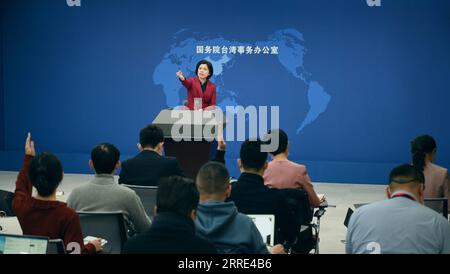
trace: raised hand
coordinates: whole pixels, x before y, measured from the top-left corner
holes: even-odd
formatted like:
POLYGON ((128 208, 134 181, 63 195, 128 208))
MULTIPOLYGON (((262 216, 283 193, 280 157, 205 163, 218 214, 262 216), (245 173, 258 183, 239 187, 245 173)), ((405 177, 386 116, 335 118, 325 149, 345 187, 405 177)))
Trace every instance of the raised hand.
POLYGON ((185 80, 185 76, 184 78, 182 71, 180 70, 176 72, 177 77, 181 80, 184 81, 185 80))
POLYGON ((224 151, 226 150, 226 144, 224 140, 223 131, 223 127, 224 126, 220 125, 218 127, 217 139, 218 145, 217 150, 224 151))
POLYGON ((33 158, 36 154, 35 152, 34 141, 31 141, 31 134, 29 131, 26 139, 25 148, 25 154, 28 155, 33 156, 33 158))

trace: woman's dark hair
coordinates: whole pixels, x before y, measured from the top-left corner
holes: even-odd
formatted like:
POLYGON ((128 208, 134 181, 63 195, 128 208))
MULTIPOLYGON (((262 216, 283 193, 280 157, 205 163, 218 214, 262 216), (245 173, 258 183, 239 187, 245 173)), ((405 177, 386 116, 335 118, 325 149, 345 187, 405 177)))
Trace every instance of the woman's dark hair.
MULTIPOLYGON (((266 136, 268 137, 264 139, 268 139, 269 136, 278 135, 278 139, 279 141, 277 150, 276 150, 273 152, 270 153, 273 155, 277 155, 286 151, 288 143, 288 137, 286 133, 281 129, 272 129, 274 130, 269 130, 266 136)), ((265 140, 265 141, 270 143, 270 138, 269 140, 265 140)))
POLYGON ((413 165, 421 171, 423 171, 425 166, 425 158, 426 154, 432 153, 436 148, 436 143, 434 139, 429 135, 422 135, 415 138, 415 139, 411 141, 411 149, 412 159, 413 165))
POLYGON ((51 195, 56 189, 59 185, 62 180, 63 176, 63 170, 62 165, 60 161, 56 156, 48 152, 44 152, 39 154, 31 161, 28 173, 28 177, 32 184, 37 190, 38 194, 43 197, 47 197, 51 195))
POLYGON ((196 66, 195 75, 199 74, 198 73, 198 70, 200 66, 200 65, 204 64, 207 65, 209 72, 209 76, 207 78, 208 81, 214 73, 212 64, 210 64, 212 63, 206 60, 202 60, 198 62, 196 66))

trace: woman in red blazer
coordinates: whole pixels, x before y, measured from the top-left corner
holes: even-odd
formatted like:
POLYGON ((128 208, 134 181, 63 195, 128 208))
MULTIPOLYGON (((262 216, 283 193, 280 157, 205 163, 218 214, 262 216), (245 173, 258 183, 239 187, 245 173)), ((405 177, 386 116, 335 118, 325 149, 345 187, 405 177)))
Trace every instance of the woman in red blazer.
POLYGON ((200 109, 200 99, 201 101, 201 108, 203 109, 212 107, 216 105, 216 85, 209 81, 210 78, 213 74, 213 67, 210 61, 202 60, 197 63, 195 73, 197 76, 195 77, 185 78, 180 69, 176 74, 182 83, 187 89, 188 93, 187 107, 191 110, 200 109), (197 101, 198 105, 195 105, 197 101))

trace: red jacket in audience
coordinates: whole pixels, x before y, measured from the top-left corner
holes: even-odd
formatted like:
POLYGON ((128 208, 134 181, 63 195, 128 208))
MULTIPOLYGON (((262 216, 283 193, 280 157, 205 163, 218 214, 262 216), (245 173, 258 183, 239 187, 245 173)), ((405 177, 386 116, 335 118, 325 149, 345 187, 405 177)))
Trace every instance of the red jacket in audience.
POLYGON ((84 245, 79 216, 73 209, 67 207, 66 203, 58 201, 45 201, 36 199, 32 197, 32 185, 28 178, 28 170, 33 157, 26 155, 21 169, 16 182, 16 188, 13 203, 13 208, 21 226, 24 235, 30 235, 46 236, 52 239, 63 239, 66 248, 72 242, 79 243, 82 253, 95 253, 95 247, 91 244, 84 245))

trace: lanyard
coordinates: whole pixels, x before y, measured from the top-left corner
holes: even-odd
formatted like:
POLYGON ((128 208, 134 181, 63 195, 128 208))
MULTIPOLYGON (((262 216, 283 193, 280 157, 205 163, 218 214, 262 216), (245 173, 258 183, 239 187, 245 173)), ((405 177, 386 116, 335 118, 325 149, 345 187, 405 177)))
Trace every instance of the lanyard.
POLYGON ((392 194, 391 199, 393 198, 400 197, 404 197, 414 201, 416 201, 416 198, 408 194, 404 193, 401 193, 397 194, 393 195, 392 194))

